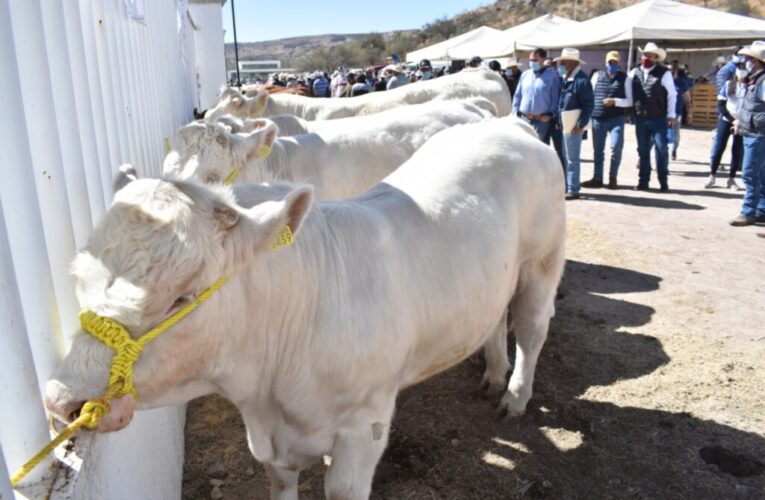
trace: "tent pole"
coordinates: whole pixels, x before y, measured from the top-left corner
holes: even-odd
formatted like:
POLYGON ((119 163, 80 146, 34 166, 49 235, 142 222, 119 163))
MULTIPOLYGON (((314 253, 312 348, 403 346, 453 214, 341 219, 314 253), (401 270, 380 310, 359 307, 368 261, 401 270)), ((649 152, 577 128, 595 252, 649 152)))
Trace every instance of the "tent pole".
POLYGON ((628 61, 626 69, 628 73, 632 68, 633 60, 633 51, 634 51, 633 47, 634 39, 630 38, 629 50, 628 55, 628 61))

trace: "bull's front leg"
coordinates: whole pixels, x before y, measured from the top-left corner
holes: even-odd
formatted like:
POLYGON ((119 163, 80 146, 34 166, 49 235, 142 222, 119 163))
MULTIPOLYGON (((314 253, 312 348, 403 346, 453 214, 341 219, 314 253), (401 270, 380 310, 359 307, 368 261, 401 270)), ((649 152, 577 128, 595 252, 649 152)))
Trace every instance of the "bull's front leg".
POLYGON ((383 405, 382 411, 373 412, 365 411, 363 416, 359 416, 358 423, 349 427, 343 426, 336 436, 332 452, 332 463, 325 475, 325 493, 327 500, 365 500, 369 497, 375 469, 387 445, 395 400, 395 393, 383 405))
POLYGON ((271 483, 271 500, 298 500, 298 477, 301 472, 284 469, 267 464, 263 464, 263 468, 266 469, 266 476, 268 476, 268 482, 271 483))

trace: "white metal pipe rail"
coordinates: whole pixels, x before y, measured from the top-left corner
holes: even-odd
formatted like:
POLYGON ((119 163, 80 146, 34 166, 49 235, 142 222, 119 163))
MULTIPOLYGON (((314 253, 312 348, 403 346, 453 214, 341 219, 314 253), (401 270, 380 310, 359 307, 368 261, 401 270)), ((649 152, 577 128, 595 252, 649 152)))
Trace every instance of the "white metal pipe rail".
MULTIPOLYGON (((144 20, 134 20, 129 14, 130 0, 1 0, 0 9, 0 148, 3 152, 0 185, 0 362, 0 477, 20 466, 49 436, 42 400, 42 386, 64 353, 76 329, 78 308, 68 267, 77 248, 82 247, 111 200, 111 177, 121 163, 133 163, 141 175, 159 175, 166 139, 171 139, 178 127, 191 120, 196 99, 194 41, 188 19, 186 0, 143 0, 144 20)), ((133 424, 117 435, 89 438, 93 442, 75 482, 62 490, 77 498, 180 498, 183 448, 183 410, 171 409, 138 414, 133 424)), ((0 495, 7 496, 7 477, 0 478, 0 495)))

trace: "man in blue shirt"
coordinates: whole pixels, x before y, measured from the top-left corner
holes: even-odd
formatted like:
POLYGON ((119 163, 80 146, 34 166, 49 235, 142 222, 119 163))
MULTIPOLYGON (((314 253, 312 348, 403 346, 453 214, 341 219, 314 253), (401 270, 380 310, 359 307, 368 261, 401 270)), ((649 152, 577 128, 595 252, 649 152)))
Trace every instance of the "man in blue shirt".
MULTIPOLYGON (((722 157, 728 143, 730 123, 726 121, 722 115, 718 113, 718 119, 716 132, 714 137, 710 154, 710 163, 714 165, 716 157, 722 157)), ((740 58, 737 54, 741 47, 737 47, 729 61, 720 67, 715 74, 716 95, 720 95, 724 86, 734 75, 740 58)))
POLYGON ((314 74, 314 79, 312 89, 314 97, 328 97, 329 82, 322 72, 318 71, 314 74))
POLYGON ((561 125, 563 129, 566 158, 566 181, 567 187, 566 200, 579 199, 580 181, 580 154, 582 139, 582 133, 589 123, 594 107, 593 89, 589 77, 581 68, 582 61, 578 50, 573 48, 563 48, 561 56, 555 59, 558 64, 558 71, 564 81, 560 96, 561 125), (566 120, 564 114, 570 114, 573 120, 566 120), (569 121, 574 122, 569 125, 569 121))
POLYGON ((550 122, 557 112, 560 93, 560 77, 552 70, 544 66, 543 62, 547 57, 547 51, 543 49, 534 49, 529 58, 530 69, 526 70, 521 76, 513 101, 513 113, 520 116, 531 124, 540 139, 549 144, 549 132, 550 122))

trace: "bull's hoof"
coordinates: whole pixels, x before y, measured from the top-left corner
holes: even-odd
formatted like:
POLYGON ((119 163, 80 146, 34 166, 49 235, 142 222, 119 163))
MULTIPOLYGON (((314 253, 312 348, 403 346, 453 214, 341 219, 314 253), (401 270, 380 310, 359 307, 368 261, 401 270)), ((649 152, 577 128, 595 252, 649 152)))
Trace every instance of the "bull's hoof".
POLYGON ((500 420, 507 420, 520 417, 524 415, 526 410, 526 402, 521 401, 521 399, 508 391, 503 397, 499 405, 497 412, 497 418, 500 420))

